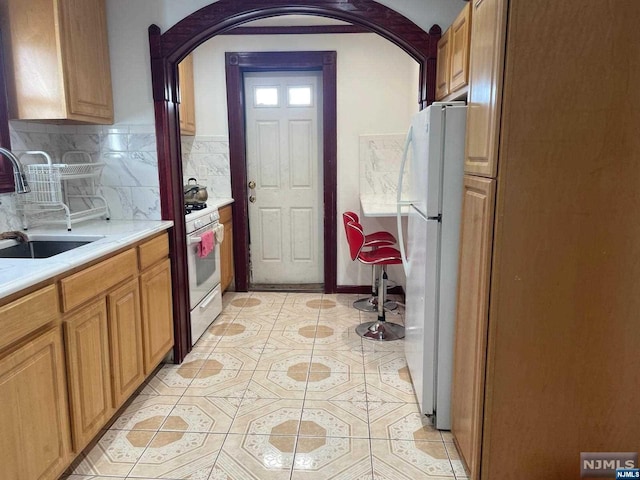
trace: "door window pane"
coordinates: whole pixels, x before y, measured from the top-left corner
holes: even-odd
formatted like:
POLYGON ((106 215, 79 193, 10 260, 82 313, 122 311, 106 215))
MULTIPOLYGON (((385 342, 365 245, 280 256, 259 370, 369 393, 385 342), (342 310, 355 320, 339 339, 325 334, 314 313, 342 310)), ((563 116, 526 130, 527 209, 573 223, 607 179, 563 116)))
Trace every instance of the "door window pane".
POLYGON ((254 93, 255 93, 254 97, 255 107, 273 107, 279 105, 278 92, 278 87, 259 86, 261 87, 255 87, 254 93))
POLYGON ((288 106, 312 106, 312 86, 295 86, 288 88, 288 106))

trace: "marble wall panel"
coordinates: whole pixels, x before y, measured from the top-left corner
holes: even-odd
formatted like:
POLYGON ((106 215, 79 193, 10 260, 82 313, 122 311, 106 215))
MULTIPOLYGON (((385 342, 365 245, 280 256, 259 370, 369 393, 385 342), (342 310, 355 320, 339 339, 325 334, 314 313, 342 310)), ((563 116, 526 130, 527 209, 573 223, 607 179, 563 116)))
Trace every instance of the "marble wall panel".
MULTIPOLYGON (((56 162, 60 162, 64 152, 77 150, 89 152, 94 162, 102 162, 106 164, 101 174, 97 179, 97 192, 106 198, 111 211, 111 218, 121 220, 144 219, 156 220, 161 218, 159 186, 155 131, 154 125, 81 126, 40 124, 27 122, 11 121, 10 126, 12 149, 18 156, 29 150, 45 150, 56 162)), ((21 225, 18 202, 14 194, 0 195, 0 231, 19 229, 21 225)), ((67 187, 70 194, 86 192, 86 182, 69 182, 67 187)), ((88 200, 74 200, 71 206, 72 210, 85 208, 92 203, 88 200)), ((198 149, 210 148, 206 143, 202 145, 198 144, 198 149)), ((32 161, 42 161, 35 156, 32 161)))

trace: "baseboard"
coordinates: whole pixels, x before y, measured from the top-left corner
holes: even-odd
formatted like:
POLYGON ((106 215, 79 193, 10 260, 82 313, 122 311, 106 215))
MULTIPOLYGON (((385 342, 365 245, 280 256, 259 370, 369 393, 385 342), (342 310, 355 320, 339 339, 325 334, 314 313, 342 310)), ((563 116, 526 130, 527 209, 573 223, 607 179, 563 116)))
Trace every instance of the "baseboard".
POLYGON ((319 283, 315 284, 251 284, 248 291, 260 291, 283 292, 291 292, 314 293, 321 293, 325 290, 323 284, 319 283))

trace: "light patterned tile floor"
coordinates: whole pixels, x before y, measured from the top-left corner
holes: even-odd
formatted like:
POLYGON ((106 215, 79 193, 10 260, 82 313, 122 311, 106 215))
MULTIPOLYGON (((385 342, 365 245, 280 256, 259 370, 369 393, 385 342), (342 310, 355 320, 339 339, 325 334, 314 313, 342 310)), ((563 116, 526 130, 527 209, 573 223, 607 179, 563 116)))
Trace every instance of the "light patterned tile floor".
MULTIPOLYGON (((405 360, 402 341, 380 343, 362 339, 355 334, 355 325, 373 318, 350 307, 359 296, 260 292, 248 293, 228 293, 223 296, 223 311, 180 366, 166 365, 151 377, 93 449, 83 453, 69 470, 65 480, 181 480, 295 480, 299 479, 342 480, 467 479, 450 433, 436 431, 419 412, 405 360)), ((387 320, 402 324, 402 315, 393 313, 387 320)))

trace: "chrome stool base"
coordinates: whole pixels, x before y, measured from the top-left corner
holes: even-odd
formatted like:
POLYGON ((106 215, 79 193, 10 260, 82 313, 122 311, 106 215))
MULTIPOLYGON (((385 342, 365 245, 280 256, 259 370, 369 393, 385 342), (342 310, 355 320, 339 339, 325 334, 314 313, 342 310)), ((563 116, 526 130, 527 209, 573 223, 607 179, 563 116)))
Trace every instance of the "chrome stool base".
POLYGON ((358 325, 356 328, 356 333, 363 338, 364 338, 376 341, 392 341, 401 339, 405 337, 405 330, 404 326, 398 324, 377 320, 375 321, 368 322, 358 325))
MULTIPOLYGON (((365 312, 377 312, 378 308, 377 297, 373 296, 369 297, 356 300, 353 304, 353 307, 358 310, 365 312)), ((390 300, 389 301, 385 301, 384 306, 385 310, 390 311, 397 309, 398 304, 394 301, 390 300)))

